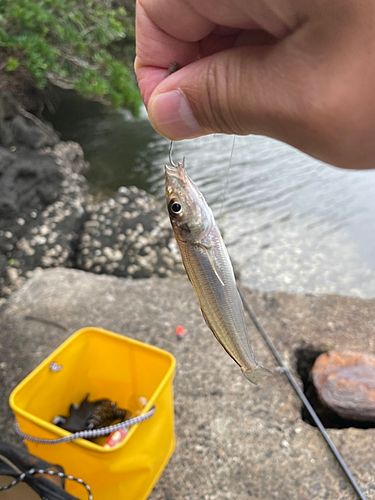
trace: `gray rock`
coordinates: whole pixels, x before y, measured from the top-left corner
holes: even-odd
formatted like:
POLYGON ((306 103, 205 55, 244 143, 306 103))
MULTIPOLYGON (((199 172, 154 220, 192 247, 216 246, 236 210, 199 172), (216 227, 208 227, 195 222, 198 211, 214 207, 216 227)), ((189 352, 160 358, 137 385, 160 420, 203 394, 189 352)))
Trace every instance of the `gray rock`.
POLYGON ((77 253, 77 267, 87 271, 124 277, 145 278, 155 275, 164 277, 181 270, 181 263, 165 208, 151 195, 142 190, 135 187, 121 187, 115 196, 95 204, 88 208, 89 214, 84 226, 77 253))
POLYGON ((12 153, 0 147, 0 230, 1 234, 0 241, 0 251, 12 252, 15 244, 20 238, 24 230, 24 226, 18 223, 19 217, 28 222, 32 221, 34 213, 38 213, 56 200, 61 190, 61 185, 63 178, 62 174, 55 162, 50 156, 28 151, 19 151, 12 153))
POLYGON ((0 253, 0 290, 4 288, 6 284, 6 276, 7 276, 6 272, 7 264, 7 259, 4 255, 0 253))
POLYGON ((84 204, 86 192, 86 182, 82 175, 85 165, 81 148, 76 143, 60 143, 53 148, 37 152, 26 149, 18 149, 13 152, 0 147, 0 252, 7 260, 13 280, 4 280, 6 286, 0 282, 0 294, 7 294, 20 283, 15 274, 19 277, 25 276, 29 270, 41 267, 68 266, 73 264, 75 249, 84 216, 84 204))
MULTIPOLYGON (((150 498, 154 500, 177 499, 301 499, 356 498, 341 471, 316 430, 301 419, 301 405, 282 374, 271 384, 264 387, 249 385, 233 362, 218 344, 204 323, 190 285, 185 277, 162 279, 134 280, 95 275, 76 270, 53 269, 39 272, 8 300, 0 311, 0 344, 3 355, 0 367, 1 386, 5 394, 74 330, 87 325, 97 325, 169 350, 177 359, 177 370, 174 387, 177 449, 150 498), (187 333, 182 340, 176 341, 175 328, 179 323, 185 326, 187 333)), ((330 296, 306 297, 283 294, 259 294, 246 291, 246 295, 288 365, 295 372, 295 352, 311 344, 318 349, 328 346, 375 352, 375 301, 330 296)), ((375 499, 373 448, 375 429, 349 429, 329 431, 342 452, 368 499, 375 499)), ((248 325, 256 356, 267 367, 273 368, 273 359, 254 328, 248 325)), ((19 442, 12 430, 12 418, 4 397, 1 402, 0 426, 4 439, 19 442)))
POLYGON ((87 183, 82 174, 86 167, 80 145, 69 142, 58 142, 57 136, 50 127, 26 111, 11 96, 0 94, 0 143, 10 148, 0 147, 0 255, 4 268, 0 272, 0 297, 8 296, 33 269, 62 266, 75 267, 101 274, 105 273, 134 278, 143 278, 155 275, 166 277, 182 269, 179 255, 165 210, 151 195, 134 187, 120 188, 116 196, 97 203, 90 203, 87 193, 87 183))
POLYGON ((2 92, 0 95, 0 145, 7 147, 25 147, 29 149, 36 150, 49 146, 54 146, 59 140, 57 134, 50 125, 40 120, 34 115, 26 111, 10 94, 2 92))

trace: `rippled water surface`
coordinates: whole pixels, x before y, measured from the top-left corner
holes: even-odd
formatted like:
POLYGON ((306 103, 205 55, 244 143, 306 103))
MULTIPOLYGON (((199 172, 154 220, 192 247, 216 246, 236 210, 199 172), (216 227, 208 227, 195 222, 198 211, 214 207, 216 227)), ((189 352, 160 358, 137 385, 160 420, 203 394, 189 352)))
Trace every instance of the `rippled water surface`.
MULTIPOLYGON (((335 293, 375 298, 375 171, 344 171, 327 166, 279 142, 260 136, 236 137, 231 160, 233 137, 217 135, 174 144, 175 161, 185 155, 188 172, 204 193, 216 216, 243 282, 256 289, 320 293, 335 293)), ((52 120, 64 138, 80 142, 91 165, 88 177, 94 191, 110 194, 120 186, 133 184, 143 188, 163 199, 163 165, 168 159, 168 142, 155 134, 146 120, 133 121, 121 113, 110 112, 99 106, 85 106, 69 103, 60 107, 52 120)))

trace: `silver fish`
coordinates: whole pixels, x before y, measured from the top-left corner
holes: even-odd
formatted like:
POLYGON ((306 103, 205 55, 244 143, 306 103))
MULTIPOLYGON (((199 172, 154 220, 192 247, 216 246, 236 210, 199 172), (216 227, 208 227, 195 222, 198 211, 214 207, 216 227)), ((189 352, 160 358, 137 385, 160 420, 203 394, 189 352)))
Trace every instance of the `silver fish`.
POLYGON ((180 251, 185 269, 198 298, 204 319, 218 341, 235 362, 239 365, 246 378, 255 384, 261 372, 266 371, 257 363, 250 343, 245 320, 243 304, 236 284, 232 265, 225 245, 211 210, 200 191, 189 177, 182 162, 165 166, 165 185, 168 210, 172 226, 180 251))

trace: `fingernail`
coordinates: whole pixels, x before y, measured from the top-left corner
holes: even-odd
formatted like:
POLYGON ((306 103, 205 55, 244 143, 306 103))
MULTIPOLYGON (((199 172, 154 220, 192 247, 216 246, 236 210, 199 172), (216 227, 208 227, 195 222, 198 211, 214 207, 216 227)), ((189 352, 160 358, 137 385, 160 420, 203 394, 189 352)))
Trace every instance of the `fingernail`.
POLYGON ((150 119, 154 127, 159 133, 172 139, 184 139, 194 137, 200 134, 202 128, 199 124, 194 116, 187 98, 181 90, 173 90, 171 91, 159 94, 150 100, 148 107, 148 111, 150 119))

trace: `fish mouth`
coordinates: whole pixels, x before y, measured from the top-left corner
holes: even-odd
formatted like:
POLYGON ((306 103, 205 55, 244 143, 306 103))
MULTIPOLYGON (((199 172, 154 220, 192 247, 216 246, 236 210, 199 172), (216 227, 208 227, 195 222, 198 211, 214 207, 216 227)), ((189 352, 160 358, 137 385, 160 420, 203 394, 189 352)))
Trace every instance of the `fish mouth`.
POLYGON ((182 181, 186 182, 187 180, 187 176, 185 167, 184 163, 184 159, 182 162, 179 162, 175 164, 166 164, 165 167, 165 175, 167 179, 171 177, 176 178, 182 181))

